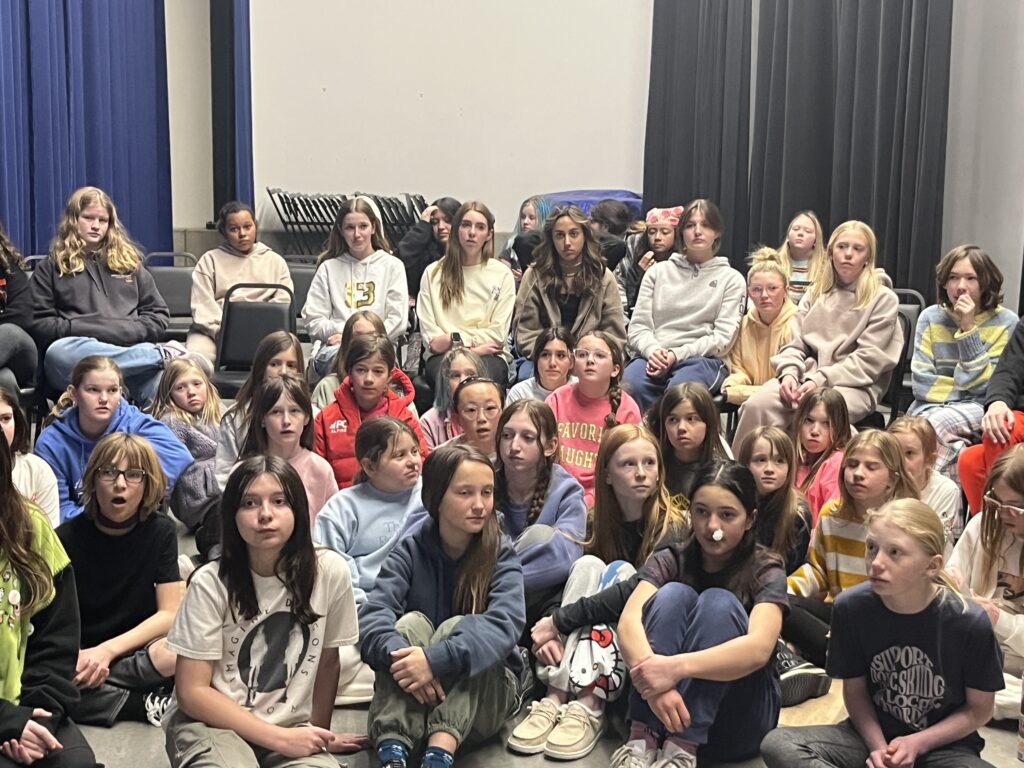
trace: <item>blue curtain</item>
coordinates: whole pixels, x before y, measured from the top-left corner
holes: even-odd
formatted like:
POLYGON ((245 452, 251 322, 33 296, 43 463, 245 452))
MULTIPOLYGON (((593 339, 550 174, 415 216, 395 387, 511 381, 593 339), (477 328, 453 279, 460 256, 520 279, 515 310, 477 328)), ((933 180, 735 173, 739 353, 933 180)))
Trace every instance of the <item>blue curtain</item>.
POLYGON ((255 206, 253 168, 250 32, 249 0, 234 0, 233 17, 234 44, 233 48, 235 141, 234 145, 235 189, 236 199, 255 206))
POLYGON ((164 11, 164 0, 2 0, 0 8, 0 216, 17 246, 26 254, 45 253, 67 198, 74 189, 90 183, 110 193, 132 236, 148 251, 172 249, 171 193, 164 11))

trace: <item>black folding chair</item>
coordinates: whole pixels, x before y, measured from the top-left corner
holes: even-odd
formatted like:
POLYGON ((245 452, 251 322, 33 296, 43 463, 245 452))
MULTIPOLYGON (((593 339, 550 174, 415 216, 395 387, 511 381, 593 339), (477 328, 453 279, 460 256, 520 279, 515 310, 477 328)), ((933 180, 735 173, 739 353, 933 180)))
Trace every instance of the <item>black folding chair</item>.
POLYGON ((316 269, 315 265, 290 263, 289 270, 294 286, 294 294, 293 298, 298 325, 298 335, 301 341, 307 344, 310 340, 308 331, 301 320, 301 316, 316 269))
POLYGON ((901 386, 897 396, 896 404, 898 410, 905 410, 913 401, 911 362, 914 349, 913 338, 916 333, 917 321, 927 305, 924 296, 919 292, 913 289, 892 289, 900 300, 900 311, 906 314, 911 323, 911 344, 907 351, 907 362, 901 382, 901 386))
POLYGON ((859 429, 875 428, 883 429, 895 419, 900 413, 900 393, 904 374, 908 366, 908 350, 912 349, 913 343, 913 329, 910 318, 910 313, 904 311, 901 304, 898 314, 898 321, 903 331, 904 337, 901 355, 892 372, 888 388, 882 397, 880 405, 885 405, 889 407, 890 411, 888 422, 878 410, 870 414, 855 425, 859 429))
POLYGON ((157 288, 168 307, 170 315, 170 321, 163 337, 164 341, 174 340, 184 342, 192 322, 191 296, 193 271, 196 263, 195 257, 190 254, 176 254, 176 257, 186 257, 191 260, 190 266, 171 266, 160 264, 149 264, 150 258, 163 256, 155 253, 146 256, 146 267, 154 279, 157 288))
POLYGON ((224 298, 222 320, 218 342, 217 359, 213 380, 222 398, 233 399, 249 374, 257 348, 263 338, 274 331, 285 330, 294 333, 296 328, 296 316, 293 291, 281 284, 239 283, 230 288, 224 298), (232 301, 232 294, 243 289, 273 289, 286 292, 289 302, 270 302, 232 301))

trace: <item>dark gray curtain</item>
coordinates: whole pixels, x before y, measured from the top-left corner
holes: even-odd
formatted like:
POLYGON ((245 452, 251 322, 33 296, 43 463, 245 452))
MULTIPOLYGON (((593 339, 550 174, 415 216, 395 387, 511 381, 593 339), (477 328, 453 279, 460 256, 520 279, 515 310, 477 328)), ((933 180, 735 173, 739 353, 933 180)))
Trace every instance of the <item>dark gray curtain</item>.
POLYGON ((643 195, 645 208, 685 203, 697 197, 711 198, 721 207, 727 228, 721 252, 740 264, 745 256, 747 237, 751 9, 750 0, 655 0, 653 26, 649 102, 646 130, 643 195))
POLYGON ((785 225, 796 209, 816 209, 826 230, 851 217, 871 224, 879 240, 879 259, 898 287, 913 287, 932 298, 934 266, 940 258, 952 15, 952 0, 838 0, 833 4, 810 0, 761 0, 758 33, 758 68, 751 167, 751 239, 758 242, 781 243, 785 225))

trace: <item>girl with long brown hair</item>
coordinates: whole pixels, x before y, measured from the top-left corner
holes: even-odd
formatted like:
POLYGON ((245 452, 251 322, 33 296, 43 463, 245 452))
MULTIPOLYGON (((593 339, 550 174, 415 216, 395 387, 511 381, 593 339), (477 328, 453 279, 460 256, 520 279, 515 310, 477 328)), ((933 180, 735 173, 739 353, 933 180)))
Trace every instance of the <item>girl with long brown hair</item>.
POLYGON ((469 445, 447 444, 433 451, 424 463, 422 499, 430 517, 417 530, 399 542, 385 560, 376 583, 359 612, 362 657, 376 672, 375 693, 369 709, 370 738, 383 765, 403 765, 411 752, 425 746, 424 766, 452 765, 454 753, 470 735, 485 739, 497 733, 515 710, 519 696, 523 660, 515 645, 525 623, 522 569, 511 543, 502 534, 494 510, 494 471, 487 457, 469 445))
POLYGON ((579 759, 592 751, 606 728, 605 707, 624 693, 627 673, 613 628, 636 582, 635 572, 655 550, 681 539, 686 531, 686 516, 665 486, 665 470, 657 439, 644 426, 625 424, 606 431, 596 461, 596 500, 590 516, 588 535, 584 543, 585 555, 574 563, 563 591, 562 606, 535 624, 531 631, 538 678, 549 686, 546 697, 531 705, 530 715, 515 728, 507 743, 516 752, 527 754, 542 753, 559 760, 579 759))

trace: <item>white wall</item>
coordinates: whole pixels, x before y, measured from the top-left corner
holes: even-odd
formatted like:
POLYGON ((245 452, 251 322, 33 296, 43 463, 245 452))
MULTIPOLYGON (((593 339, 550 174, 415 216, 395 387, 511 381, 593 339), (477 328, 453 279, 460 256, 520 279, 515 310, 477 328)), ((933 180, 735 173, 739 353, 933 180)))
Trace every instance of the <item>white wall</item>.
POLYGON ((499 231, 511 229, 521 200, 533 193, 575 188, 626 188, 641 192, 653 0, 526 0, 497 3, 461 0, 427 3, 416 0, 370 3, 299 0, 287 3, 251 2, 254 170, 258 213, 268 227, 273 219, 266 186, 305 192, 421 192, 428 200, 446 194, 485 201, 495 214, 499 231))
POLYGON ((944 252, 960 243, 975 242, 988 252, 1004 274, 1005 305, 1017 310, 1024 245, 1024 104, 1024 50, 1019 45, 1024 36, 1024 4, 1016 0, 989 0, 985 3, 956 0, 954 11, 942 242, 944 252))
POLYGON ((213 217, 211 95, 209 0, 169 0, 165 6, 170 147, 172 194, 172 221, 175 230, 200 229, 213 217))

